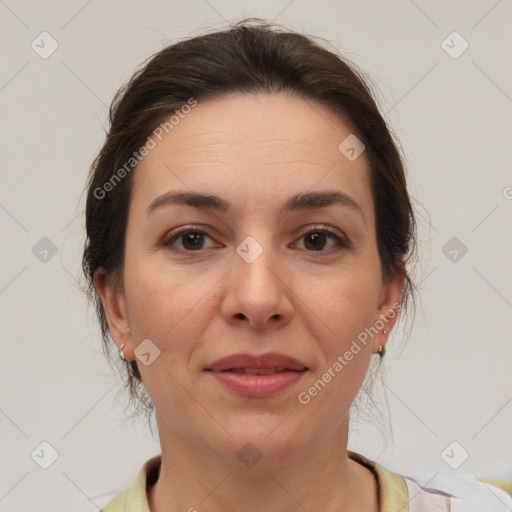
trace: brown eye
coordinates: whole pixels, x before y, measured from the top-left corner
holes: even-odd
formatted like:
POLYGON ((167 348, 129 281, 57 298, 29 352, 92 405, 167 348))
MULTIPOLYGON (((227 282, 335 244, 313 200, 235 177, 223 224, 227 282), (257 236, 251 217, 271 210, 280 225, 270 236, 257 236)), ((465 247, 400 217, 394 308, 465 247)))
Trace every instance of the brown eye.
POLYGON ((167 247, 178 252, 193 252, 210 247, 205 247, 205 240, 212 238, 202 230, 187 228, 175 233, 165 239, 161 244, 167 247), (175 246, 179 244, 179 247, 175 246))
MULTIPOLYGON (((210 246, 205 246, 207 238, 213 242, 213 239, 203 230, 188 227, 171 234, 163 240, 162 245, 176 252, 197 252, 206 249, 211 248, 215 245, 210 243, 210 246)), ((340 236, 327 227, 323 227, 312 229, 302 235, 299 240, 303 240, 305 249, 309 252, 319 252, 319 253, 335 251, 350 247, 349 243, 345 238, 340 236)))
POLYGON ((301 240, 304 240, 304 246, 308 251, 317 252, 329 252, 330 249, 348 248, 349 246, 347 241, 326 227, 311 230, 301 236, 301 240), (331 239, 331 247, 328 247, 329 243, 331 239), (327 247, 327 250, 323 250, 327 247))
POLYGON ((305 245, 307 249, 315 250, 324 248, 326 244, 327 235, 324 233, 312 233, 305 236, 305 245))
POLYGON ((197 232, 191 232, 180 236, 183 246, 188 250, 192 250, 201 249, 204 243, 204 234, 197 232))

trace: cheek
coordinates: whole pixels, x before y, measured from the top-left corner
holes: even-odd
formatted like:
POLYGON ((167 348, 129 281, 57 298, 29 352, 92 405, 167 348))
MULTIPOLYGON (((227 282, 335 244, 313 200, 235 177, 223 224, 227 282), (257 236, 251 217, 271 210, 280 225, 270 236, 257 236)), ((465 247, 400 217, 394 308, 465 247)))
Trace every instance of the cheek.
POLYGON ((324 285, 308 288, 316 293, 307 293, 305 288, 303 292, 307 298, 304 316, 309 323, 308 328, 318 344, 322 356, 320 364, 303 390, 307 393, 311 390, 311 406, 304 407, 308 411, 316 410, 318 414, 325 418, 331 418, 335 423, 348 408, 357 394, 366 375, 371 356, 371 347, 370 338, 364 338, 364 331, 374 324, 380 286, 378 286, 380 277, 369 267, 366 272, 345 270, 334 277, 326 281, 324 285))
POLYGON ((298 397, 305 423, 312 417, 322 418, 326 436, 343 420, 360 389, 365 378, 371 358, 371 342, 362 342, 357 338, 374 322, 375 310, 374 288, 370 285, 356 289, 347 282, 341 281, 335 286, 331 286, 329 292, 310 297, 308 305, 317 315, 308 314, 311 332, 315 337, 319 351, 322 355, 320 362, 309 380, 305 382, 299 391, 304 393, 298 397))
POLYGON ((157 345, 166 363, 166 368, 174 368, 177 372, 180 367, 186 366, 183 361, 193 350, 209 322, 212 314, 208 299, 208 292, 218 280, 205 275, 201 276, 183 271, 174 271, 160 264, 140 258, 125 266, 125 290, 131 331, 135 345, 148 338, 157 345))
MULTIPOLYGON (((203 299, 212 285, 209 279, 192 279, 184 274, 166 271, 160 266, 146 265, 126 267, 125 287, 132 337, 136 346, 143 340, 150 339, 159 349, 159 356, 147 367, 139 360, 137 364, 145 387, 158 411, 179 410, 183 412, 185 417, 197 414, 194 403, 185 389, 190 387, 191 368, 188 362, 210 321, 209 313, 206 309, 208 302, 203 299)), ((173 423, 177 418, 169 417, 166 421, 179 431, 180 425, 173 423)))
POLYGON ((306 316, 318 324, 319 328, 326 330, 326 342, 334 349, 340 350, 362 331, 374 322, 380 290, 379 277, 369 268, 366 272, 356 271, 349 271, 345 270, 331 276, 322 285, 316 282, 316 286, 312 286, 305 288, 302 295, 306 298, 305 303, 315 314, 310 314, 306 316))

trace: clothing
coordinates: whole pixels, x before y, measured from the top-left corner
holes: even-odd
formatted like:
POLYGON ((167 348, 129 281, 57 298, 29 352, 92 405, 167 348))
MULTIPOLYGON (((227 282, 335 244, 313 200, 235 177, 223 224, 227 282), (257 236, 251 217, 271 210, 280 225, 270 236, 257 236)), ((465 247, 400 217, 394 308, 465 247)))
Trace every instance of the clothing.
MULTIPOLYGON (((512 497, 500 488, 478 481, 454 477, 439 479, 434 487, 422 487, 412 478, 400 475, 393 472, 357 453, 348 451, 348 457, 365 466, 373 472, 376 477, 378 483, 381 507, 379 512, 512 512, 512 497)), ((110 501, 100 512, 150 512, 147 499, 147 491, 157 481, 160 468, 161 456, 159 455, 148 460, 140 470, 130 488, 120 494, 110 501)), ((434 485, 433 479, 430 485, 434 485)))

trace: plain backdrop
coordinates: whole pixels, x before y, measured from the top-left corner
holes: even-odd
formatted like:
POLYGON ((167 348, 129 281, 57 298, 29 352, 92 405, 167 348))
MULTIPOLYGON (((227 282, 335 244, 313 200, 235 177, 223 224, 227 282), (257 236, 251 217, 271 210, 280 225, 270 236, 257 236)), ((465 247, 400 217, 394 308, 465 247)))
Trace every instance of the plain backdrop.
POLYGON ((384 386, 377 387, 374 395, 385 418, 377 419, 361 415, 352 425, 349 447, 393 470, 428 483, 434 477, 459 474, 473 478, 512 480, 512 324, 511 136, 512 118, 512 3, 508 1, 329 1, 325 0, 241 1, 230 0, 150 1, 1 1, 0 29, 3 54, 0 78, 2 185, 0 195, 0 219, 2 234, 2 264, 0 269, 1 341, 0 376, 1 381, 0 426, 2 445, 0 509, 12 511, 95 511, 131 483, 143 462, 159 452, 159 445, 142 422, 127 422, 117 377, 104 360, 97 321, 79 288, 84 230, 82 193, 89 166, 103 142, 107 121, 107 107, 116 91, 144 59, 171 43, 249 16, 278 21, 288 27, 328 39, 334 47, 361 67, 375 84, 377 100, 385 117, 400 139, 406 159, 411 193, 417 201, 421 254, 416 274, 422 293, 421 306, 407 344, 397 332, 391 338, 383 367, 384 386))

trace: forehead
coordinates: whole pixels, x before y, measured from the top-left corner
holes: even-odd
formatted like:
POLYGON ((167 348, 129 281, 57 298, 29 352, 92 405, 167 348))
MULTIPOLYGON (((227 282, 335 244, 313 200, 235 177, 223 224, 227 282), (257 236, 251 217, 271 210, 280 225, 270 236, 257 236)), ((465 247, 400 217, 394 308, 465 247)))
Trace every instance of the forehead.
POLYGON ((355 131, 343 116, 314 101, 281 94, 240 94, 202 101, 161 137, 161 141, 153 137, 157 144, 139 164, 134 177, 132 200, 148 205, 154 197, 169 189, 201 189, 221 196, 244 197, 253 196, 255 201, 273 197, 277 200, 294 192, 303 192, 318 187, 323 189, 335 187, 356 196, 359 203, 371 202, 366 158, 364 154, 353 161, 348 160, 337 147, 355 131))

